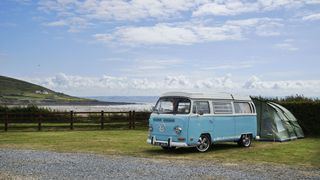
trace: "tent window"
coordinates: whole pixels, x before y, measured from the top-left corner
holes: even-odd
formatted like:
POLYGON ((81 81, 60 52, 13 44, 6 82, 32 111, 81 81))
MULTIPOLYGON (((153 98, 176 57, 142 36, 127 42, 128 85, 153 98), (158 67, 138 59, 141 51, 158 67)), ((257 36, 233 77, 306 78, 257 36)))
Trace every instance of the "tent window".
POLYGON ((214 113, 217 114, 231 114, 233 113, 232 106, 231 102, 213 102, 214 113))
POLYGON ((268 132, 270 132, 270 134, 273 130, 273 124, 272 122, 274 117, 273 116, 272 111, 271 113, 267 107, 262 113, 262 117, 261 121, 262 125, 262 129, 261 130, 267 133, 268 132))
POLYGON ((235 113, 241 114, 245 114, 252 113, 252 110, 249 103, 243 102, 234 102, 235 113))
POLYGON ((275 121, 278 132, 281 132, 285 130, 285 128, 283 126, 281 119, 279 117, 275 117, 275 121))

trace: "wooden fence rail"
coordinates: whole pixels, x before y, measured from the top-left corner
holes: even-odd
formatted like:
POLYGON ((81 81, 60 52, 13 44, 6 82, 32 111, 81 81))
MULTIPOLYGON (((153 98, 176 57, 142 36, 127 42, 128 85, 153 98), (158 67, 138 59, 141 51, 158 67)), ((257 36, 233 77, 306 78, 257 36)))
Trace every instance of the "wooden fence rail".
POLYGON ((52 112, 48 113, 36 112, 0 112, 0 124, 3 123, 3 127, 4 131, 8 131, 9 128, 13 128, 9 125, 15 125, 15 127, 19 127, 19 125, 23 128, 23 124, 37 124, 37 130, 40 131, 45 127, 49 127, 49 124, 69 124, 69 129, 74 130, 76 124, 83 124, 87 123, 87 126, 93 125, 98 126, 102 130, 109 126, 116 124, 121 128, 128 127, 128 129, 135 129, 136 126, 143 127, 147 127, 148 121, 150 114, 149 112, 137 112, 133 111, 125 112, 106 112, 102 111, 98 112, 79 112, 72 111, 68 112, 52 112))

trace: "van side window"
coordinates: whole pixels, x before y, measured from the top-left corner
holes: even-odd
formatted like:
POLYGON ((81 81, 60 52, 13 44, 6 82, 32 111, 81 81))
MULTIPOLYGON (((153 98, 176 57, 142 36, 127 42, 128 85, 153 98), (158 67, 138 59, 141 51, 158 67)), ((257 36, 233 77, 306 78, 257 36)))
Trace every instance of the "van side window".
POLYGON ((232 109, 232 105, 231 102, 213 102, 213 107, 215 115, 216 114, 231 114, 233 113, 232 109))
POLYGON ((252 110, 249 103, 245 102, 234 102, 235 113, 241 114, 245 114, 252 113, 252 110))
POLYGON ((193 113, 196 114, 208 114, 210 113, 209 102, 207 101, 195 101, 193 104, 193 113))
POLYGON ((188 114, 190 111, 190 102, 178 102, 177 113, 180 114, 188 114))

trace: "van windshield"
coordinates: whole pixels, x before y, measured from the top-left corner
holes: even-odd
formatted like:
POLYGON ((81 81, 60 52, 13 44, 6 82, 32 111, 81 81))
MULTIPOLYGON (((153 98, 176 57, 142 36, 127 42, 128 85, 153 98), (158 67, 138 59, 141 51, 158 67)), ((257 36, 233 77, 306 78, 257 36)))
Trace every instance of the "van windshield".
POLYGON ((191 101, 190 100, 186 98, 170 97, 163 97, 159 99, 156 105, 155 110, 154 112, 162 114, 189 114, 190 112, 191 101))

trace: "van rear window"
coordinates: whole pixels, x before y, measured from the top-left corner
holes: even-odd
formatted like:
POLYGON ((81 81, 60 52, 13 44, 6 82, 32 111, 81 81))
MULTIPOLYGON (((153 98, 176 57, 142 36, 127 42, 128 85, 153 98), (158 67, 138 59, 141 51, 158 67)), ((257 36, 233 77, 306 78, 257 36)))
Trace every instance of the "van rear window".
POLYGON ((165 98, 160 98, 157 103, 155 108, 155 112, 162 114, 189 114, 190 112, 190 108, 191 104, 190 100, 186 98, 168 97, 163 97, 165 98))
POLYGON ((252 110, 249 103, 245 102, 234 102, 235 113, 241 114, 245 114, 252 113, 252 110))

